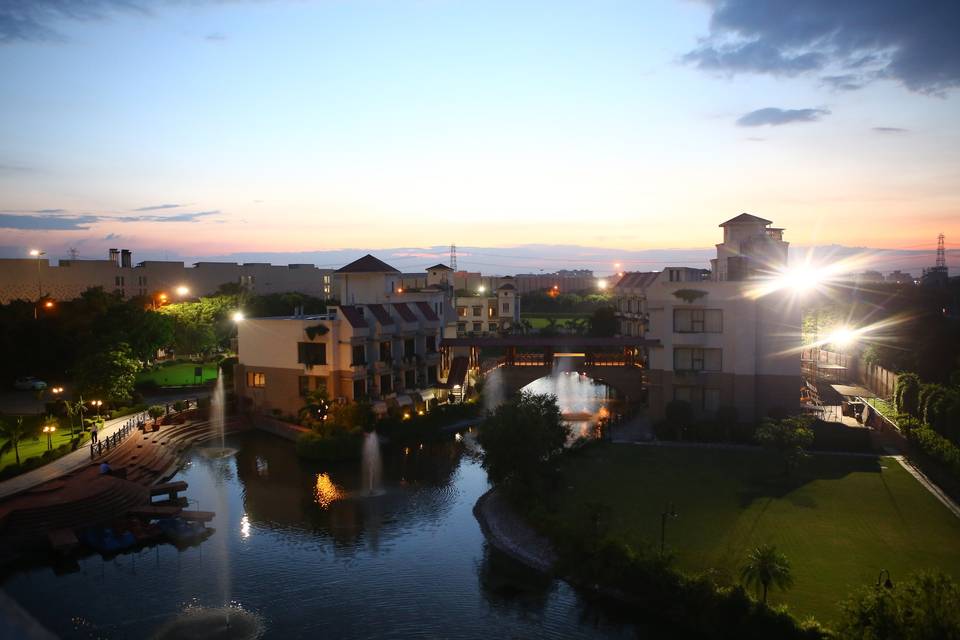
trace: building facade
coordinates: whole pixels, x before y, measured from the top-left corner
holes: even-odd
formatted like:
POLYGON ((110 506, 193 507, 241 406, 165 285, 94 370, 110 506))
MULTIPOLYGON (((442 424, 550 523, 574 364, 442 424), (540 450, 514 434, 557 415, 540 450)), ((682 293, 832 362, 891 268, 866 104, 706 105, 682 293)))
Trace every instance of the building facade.
POLYGON ((687 401, 699 417, 714 414, 722 407, 735 407, 741 420, 756 420, 775 410, 797 413, 801 386, 800 343, 801 314, 798 306, 790 303, 791 292, 783 289, 758 294, 757 282, 786 267, 786 244, 782 239, 782 229, 769 229, 770 222, 746 213, 720 225, 724 230, 724 242, 717 246, 717 257, 711 261, 714 271, 671 266, 659 272, 625 274, 613 289, 621 334, 645 336, 660 341, 660 346, 649 350, 647 373, 650 416, 662 419, 667 404, 673 400, 687 401))
POLYGON ((512 333, 520 324, 520 297, 511 278, 501 278, 498 288, 489 294, 478 294, 470 296, 457 296, 455 300, 456 318, 456 336, 474 335, 478 336, 497 335, 512 333))
POLYGON ((239 323, 238 338, 237 392, 252 411, 295 415, 311 392, 323 388, 331 400, 350 402, 365 399, 372 401, 375 410, 383 414, 391 404, 428 407, 440 393, 440 364, 439 342, 443 334, 445 308, 450 306, 448 293, 440 288, 428 287, 418 292, 403 291, 400 285, 400 272, 372 256, 368 255, 336 271, 335 284, 342 303, 323 315, 250 318, 239 323))
POLYGON ((172 300, 180 287, 187 288, 190 296, 211 295, 223 284, 238 284, 250 291, 260 294, 297 292, 325 299, 333 296, 333 270, 318 268, 311 264, 274 265, 263 263, 236 263, 200 262, 188 267, 183 262, 165 261, 146 261, 133 265, 131 252, 112 250, 107 260, 59 260, 56 266, 45 258, 0 259, 0 305, 17 299, 32 300, 47 296, 60 300, 72 300, 89 288, 98 287, 126 298, 164 293, 172 300))

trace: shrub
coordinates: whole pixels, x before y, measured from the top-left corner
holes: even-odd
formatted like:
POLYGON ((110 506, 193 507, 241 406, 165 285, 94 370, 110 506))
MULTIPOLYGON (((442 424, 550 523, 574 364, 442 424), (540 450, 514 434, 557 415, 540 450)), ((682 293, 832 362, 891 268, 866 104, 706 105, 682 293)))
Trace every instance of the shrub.
POLYGON ((326 437, 313 432, 307 432, 298 437, 296 444, 296 452, 298 456, 312 460, 329 462, 359 459, 361 451, 361 437, 360 433, 326 437))
POLYGON ((960 448, 928 427, 924 426, 917 428, 912 428, 907 433, 909 440, 924 453, 946 467, 954 477, 960 479, 960 448))
POLYGON ((173 403, 174 410, 178 412, 182 412, 187 406, 185 401, 181 400, 178 400, 173 403))

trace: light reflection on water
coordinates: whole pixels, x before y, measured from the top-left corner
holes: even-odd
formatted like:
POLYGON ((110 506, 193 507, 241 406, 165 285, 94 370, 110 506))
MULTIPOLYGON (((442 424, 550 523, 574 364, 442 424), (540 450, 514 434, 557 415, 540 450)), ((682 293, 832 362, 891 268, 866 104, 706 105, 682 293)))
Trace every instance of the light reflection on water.
POLYGON ((551 375, 537 379, 523 388, 523 391, 539 394, 556 395, 561 412, 571 427, 573 440, 578 437, 591 438, 599 437, 598 424, 610 417, 611 411, 618 403, 615 390, 608 386, 574 370, 571 361, 558 360, 551 375))

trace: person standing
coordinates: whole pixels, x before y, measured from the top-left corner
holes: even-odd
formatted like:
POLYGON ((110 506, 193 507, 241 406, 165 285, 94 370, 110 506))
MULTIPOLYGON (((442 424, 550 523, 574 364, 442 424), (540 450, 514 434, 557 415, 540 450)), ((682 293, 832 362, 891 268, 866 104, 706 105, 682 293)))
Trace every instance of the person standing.
POLYGON ((91 443, 96 444, 98 440, 98 425, 94 422, 91 429, 91 443))

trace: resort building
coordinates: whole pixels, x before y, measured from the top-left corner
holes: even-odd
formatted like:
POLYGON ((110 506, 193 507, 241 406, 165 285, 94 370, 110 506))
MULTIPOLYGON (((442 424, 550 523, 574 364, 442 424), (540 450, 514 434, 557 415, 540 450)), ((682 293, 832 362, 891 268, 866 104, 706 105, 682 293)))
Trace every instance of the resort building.
POLYGON ((416 406, 428 410, 441 390, 439 342, 443 334, 444 317, 452 317, 449 291, 439 286, 428 286, 419 291, 405 291, 400 285, 402 273, 373 256, 368 255, 335 271, 334 280, 341 304, 330 307, 324 315, 249 318, 239 322, 238 339, 237 393, 250 411, 294 416, 304 404, 304 398, 315 390, 324 389, 332 401, 349 402, 365 399, 372 400, 375 412, 385 413, 390 404, 416 406))
POLYGON ((660 341, 660 346, 650 349, 648 359, 648 398, 651 417, 660 418, 671 400, 687 400, 698 415, 710 415, 725 406, 736 407, 741 420, 758 419, 775 409, 790 412, 798 412, 801 383, 800 352, 800 310, 790 299, 791 291, 772 287, 765 290, 757 286, 773 273, 786 267, 787 243, 782 240, 782 229, 768 228, 771 222, 745 213, 720 225, 724 230, 724 242, 717 246, 717 257, 711 261, 713 271, 669 267, 658 273, 627 273, 613 289, 622 336, 640 335, 660 341))
POLYGON ((178 290, 192 297, 213 294, 224 284, 232 283, 258 294, 297 292, 325 299, 333 294, 333 270, 320 269, 311 264, 272 265, 265 263, 251 263, 199 262, 188 268, 183 262, 167 261, 145 261, 133 265, 131 250, 110 249, 107 260, 72 259, 59 261, 53 266, 47 258, 0 259, 0 305, 17 299, 32 300, 47 296, 60 300, 74 299, 89 288, 99 287, 108 292, 115 292, 125 298, 165 294, 171 302, 176 299, 178 290))
POLYGON ((501 278, 500 283, 495 291, 467 296, 457 296, 455 301, 456 317, 456 336, 473 335, 479 336, 509 334, 520 324, 520 298, 511 278, 501 278))

